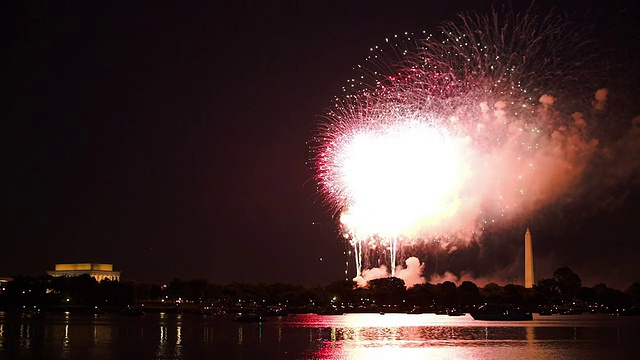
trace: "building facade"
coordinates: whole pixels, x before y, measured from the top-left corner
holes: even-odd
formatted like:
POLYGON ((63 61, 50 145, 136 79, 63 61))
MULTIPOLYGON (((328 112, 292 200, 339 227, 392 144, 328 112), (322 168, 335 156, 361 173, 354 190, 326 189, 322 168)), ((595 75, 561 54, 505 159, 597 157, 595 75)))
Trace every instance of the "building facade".
POLYGON ((56 277, 63 276, 70 277, 84 275, 88 275, 94 278, 99 282, 103 280, 120 281, 120 271, 113 271, 113 264, 83 263, 73 263, 71 264, 55 264, 55 270, 47 271, 48 275, 56 277))

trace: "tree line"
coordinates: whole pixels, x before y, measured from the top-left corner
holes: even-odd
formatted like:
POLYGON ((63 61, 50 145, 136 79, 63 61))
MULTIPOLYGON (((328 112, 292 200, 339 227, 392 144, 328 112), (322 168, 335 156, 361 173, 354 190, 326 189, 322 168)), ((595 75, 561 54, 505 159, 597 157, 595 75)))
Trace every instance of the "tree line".
POLYGON ((498 304, 507 304, 531 308, 558 306, 569 307, 586 307, 611 312, 640 306, 640 281, 635 281, 624 292, 601 284, 590 287, 584 287, 579 276, 567 267, 556 269, 552 278, 540 280, 531 290, 515 284, 499 285, 493 282, 481 287, 470 281, 464 281, 458 285, 450 281, 434 284, 430 283, 418 284, 406 290, 403 280, 395 277, 371 280, 366 288, 358 287, 351 281, 337 281, 324 286, 308 287, 283 283, 267 284, 230 283, 225 285, 213 284, 203 279, 183 281, 177 278, 166 284, 149 284, 131 281, 97 281, 88 275, 73 277, 28 277, 18 276, 0 287, 0 309, 15 310, 41 309, 46 310, 84 308, 118 309, 145 304, 162 304, 169 306, 205 305, 220 308, 232 308, 280 306, 295 309, 340 308, 358 310, 384 307, 404 310, 418 307, 426 309, 453 308, 463 309, 487 303, 498 304))

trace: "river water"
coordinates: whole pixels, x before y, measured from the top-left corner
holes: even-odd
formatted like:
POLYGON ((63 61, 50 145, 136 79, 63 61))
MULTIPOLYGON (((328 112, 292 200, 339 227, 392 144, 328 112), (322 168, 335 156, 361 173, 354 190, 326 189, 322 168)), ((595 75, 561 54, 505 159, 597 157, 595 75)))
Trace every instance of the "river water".
POLYGON ((10 314, 0 312, 0 359, 267 359, 383 359, 387 360, 424 359, 637 359, 640 348, 640 317, 619 317, 598 314, 538 316, 534 314, 534 321, 514 322, 497 322, 475 321, 468 315, 458 317, 430 314, 395 314, 295 315, 268 318, 265 323, 235 323, 231 317, 188 314, 148 314, 142 317, 134 317, 117 314, 96 315, 82 314, 10 314))

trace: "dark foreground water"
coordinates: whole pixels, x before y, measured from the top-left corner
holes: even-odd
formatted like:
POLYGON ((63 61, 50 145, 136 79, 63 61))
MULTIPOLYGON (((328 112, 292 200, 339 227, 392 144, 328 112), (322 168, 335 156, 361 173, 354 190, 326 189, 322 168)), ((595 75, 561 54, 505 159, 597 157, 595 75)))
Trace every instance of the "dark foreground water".
POLYGON ((332 316, 308 315, 274 317, 263 323, 235 323, 231 317, 185 314, 149 314, 143 317, 130 317, 122 315, 46 314, 25 315, 0 313, 0 359, 368 359, 403 360, 412 359, 640 359, 640 317, 617 317, 606 315, 557 315, 541 317, 534 315, 534 320, 526 322, 494 322, 474 321, 469 315, 458 317, 430 314, 352 314, 332 316))

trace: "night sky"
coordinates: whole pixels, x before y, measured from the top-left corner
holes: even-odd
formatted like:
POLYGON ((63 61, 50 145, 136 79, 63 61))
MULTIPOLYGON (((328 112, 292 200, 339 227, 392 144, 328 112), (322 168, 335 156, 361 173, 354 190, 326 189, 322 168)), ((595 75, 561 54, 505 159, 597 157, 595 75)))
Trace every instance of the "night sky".
MULTIPOLYGON (((212 1, 169 4, 117 2, 13 2, 0 4, 0 111, 5 159, 1 208, 0 276, 42 275, 60 262, 112 262, 124 280, 151 282, 205 278, 212 282, 286 282, 306 285, 325 284, 344 278, 346 245, 336 232, 331 212, 320 203, 309 161, 309 143, 320 118, 370 48, 393 34, 408 31, 436 32, 438 24, 465 10, 487 11, 491 3, 464 1, 427 1, 405 2, 359 1, 348 2, 240 1, 224 5, 212 1)), ((472 271, 476 276, 506 281, 520 281, 524 230, 531 226, 538 278, 549 277, 556 268, 569 265, 589 287, 599 282, 622 289, 640 279, 640 200, 637 169, 633 169, 616 187, 606 208, 600 206, 608 194, 588 194, 556 206, 549 206, 527 222, 488 235, 477 244, 440 259, 437 271, 472 271)), ((628 57, 638 56, 638 9, 634 2, 590 6, 578 1, 565 3, 566 10, 598 19, 597 28, 609 45, 628 57)), ((620 120, 623 128, 631 126, 631 117, 620 120)), ((637 111, 637 101, 629 103, 630 111, 637 111)), ((432 265, 432 254, 421 259, 432 265)), ((632 163, 640 154, 627 154, 632 163)))

